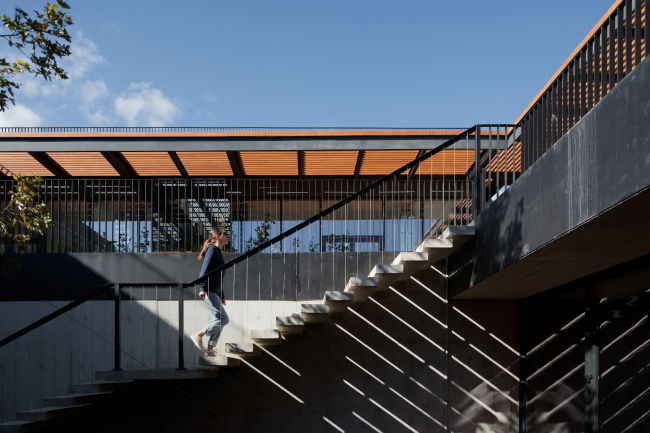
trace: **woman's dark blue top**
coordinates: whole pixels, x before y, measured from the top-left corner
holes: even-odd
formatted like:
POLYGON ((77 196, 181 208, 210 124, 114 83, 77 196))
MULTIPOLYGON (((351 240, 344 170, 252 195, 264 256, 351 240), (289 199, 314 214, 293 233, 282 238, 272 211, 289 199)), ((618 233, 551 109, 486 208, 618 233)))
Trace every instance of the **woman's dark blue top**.
MULTIPOLYGON (((199 277, 201 277, 219 267, 225 263, 220 249, 214 245, 209 245, 206 249, 204 254, 202 266, 199 277)), ((219 275, 211 276, 206 282, 202 282, 198 285, 201 291, 214 293, 218 295, 221 299, 225 299, 222 289, 222 278, 224 271, 219 275)))

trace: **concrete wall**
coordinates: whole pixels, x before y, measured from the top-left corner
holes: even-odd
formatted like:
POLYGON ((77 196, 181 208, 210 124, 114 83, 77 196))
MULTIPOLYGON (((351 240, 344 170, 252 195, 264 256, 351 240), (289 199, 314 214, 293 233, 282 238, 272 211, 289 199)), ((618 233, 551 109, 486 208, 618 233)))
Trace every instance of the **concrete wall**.
MULTIPOLYGON (((0 301, 74 300, 106 283, 187 283, 198 278, 202 262, 197 260, 199 253, 62 253, 58 254, 29 254, 19 255, 18 260, 24 268, 11 274, 12 281, 0 273, 0 286, 12 289, 0 291, 0 301)), ((328 252, 316 253, 289 253, 259 254, 226 271, 223 283, 228 299, 245 300, 300 300, 321 298, 326 290, 342 290, 350 277, 367 275, 377 263, 391 263, 398 253, 389 252, 339 253, 328 252)), ((224 259, 228 261, 240 254, 225 254, 224 259)))
MULTIPOLYGON (((261 357, 247 359, 239 369, 224 370, 219 379, 140 383, 136 390, 120 395, 120 400, 95 407, 91 417, 61 428, 67 431, 171 431, 205 429, 232 432, 257 431, 373 431, 444 431, 445 424, 453 432, 517 432, 518 370, 518 302, 474 301, 445 302, 445 279, 434 270, 417 273, 412 280, 381 293, 321 325, 307 326, 304 335, 288 336, 282 346, 266 347, 261 357), (449 352, 444 351, 448 340, 449 352), (449 404, 444 403, 448 392, 449 404)), ((10 420, 17 399, 23 406, 28 399, 35 405, 44 394, 64 393, 65 379, 91 381, 92 370, 112 368, 110 304, 99 301, 72 315, 95 330, 95 336, 73 323, 54 323, 56 330, 35 331, 27 342, 18 340, 22 351, 2 350, 3 417, 10 420), (24 360, 25 346, 30 346, 29 361, 24 360)), ((123 301, 124 311, 122 347, 139 362, 124 360, 124 368, 137 368, 140 361, 148 366, 175 368, 176 301, 123 301)), ((232 323, 225 328, 221 343, 247 341, 250 329, 272 328, 275 315, 295 312, 300 303, 276 301, 230 301, 226 307, 232 323)), ((185 311, 185 359, 188 369, 195 365, 199 355, 187 337, 207 320, 207 313, 200 303, 189 301, 185 311)), ((29 304, 0 303, 0 316, 12 323, 13 318, 43 315, 29 304)))
POLYGON ((522 175, 499 199, 492 203, 476 220, 476 244, 473 270, 469 284, 475 284, 598 215, 625 199, 650 186, 650 81, 650 59, 645 59, 581 120, 522 175))

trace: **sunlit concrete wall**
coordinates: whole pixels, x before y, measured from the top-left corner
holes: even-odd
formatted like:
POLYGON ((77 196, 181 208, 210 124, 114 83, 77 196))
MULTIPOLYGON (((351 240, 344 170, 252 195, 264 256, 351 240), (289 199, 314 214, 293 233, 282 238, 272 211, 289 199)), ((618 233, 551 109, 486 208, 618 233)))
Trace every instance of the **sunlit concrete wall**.
MULTIPOLYGON (((177 427, 211 430, 217 424, 220 431, 444 431, 444 426, 455 432, 515 432, 518 428, 518 302, 489 301, 445 302, 445 279, 434 270, 416 273, 413 279, 370 298, 339 316, 332 316, 325 324, 307 326, 303 335, 287 336, 282 346, 265 347, 261 357, 246 359, 240 368, 223 370, 219 379, 172 382, 147 382, 119 398, 121 402, 137 401, 137 413, 123 408, 111 411, 111 418, 125 431, 177 431, 177 427)), ((10 419, 17 403, 29 400, 34 406, 42 396, 65 393, 65 380, 91 382, 93 370, 112 369, 112 303, 96 300, 92 305, 52 324, 57 328, 34 332, 18 351, 9 347, 2 350, 3 419, 10 419), (45 367, 44 382, 35 372, 45 367), (25 361, 25 347, 29 347, 29 361, 25 361), (95 336, 83 327, 92 327, 95 336)), ((122 364, 125 369, 176 367, 177 341, 177 302, 136 300, 123 302, 122 364)), ((301 303, 274 301, 229 301, 226 307, 232 322, 224 331, 221 342, 247 342, 250 329, 272 329, 275 315, 287 315, 297 311, 301 303)), ((199 355, 187 337, 209 320, 206 309, 197 301, 188 301, 185 308, 185 365, 194 369, 199 355)), ((2 318, 40 316, 47 312, 45 306, 10 304, 0 304, 2 318)), ((65 431, 94 431, 80 420, 65 431)), ((98 404, 96 411, 109 410, 98 404)), ((106 426, 93 426, 99 432, 106 426)))

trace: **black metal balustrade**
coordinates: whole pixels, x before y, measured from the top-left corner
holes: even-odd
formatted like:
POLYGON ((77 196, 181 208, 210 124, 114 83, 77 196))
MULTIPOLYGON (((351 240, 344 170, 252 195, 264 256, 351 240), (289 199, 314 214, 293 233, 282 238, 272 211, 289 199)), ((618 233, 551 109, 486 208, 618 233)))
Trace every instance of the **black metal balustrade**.
POLYGON ((516 122, 520 130, 522 146, 522 171, 526 170, 579 121, 648 55, 648 40, 647 27, 648 15, 647 0, 622 0, 612 8, 612 12, 597 26, 584 43, 556 74, 551 81, 525 111, 516 122))
POLYGON ((445 128, 438 127, 434 128, 406 128, 396 127, 392 128, 362 127, 252 127, 0 127, 0 133, 186 133, 219 132, 288 132, 349 131, 456 131, 460 132, 466 128, 453 127, 445 128))
MULTIPOLYGON (((39 189, 39 199, 50 207, 55 226, 43 235, 34 237, 31 252, 55 253, 75 252, 197 252, 213 226, 225 227, 231 235, 230 252, 245 252, 372 183, 366 180, 304 179, 265 179, 261 180, 189 179, 47 179, 39 189)), ((423 176, 419 174, 407 179, 391 180, 346 208, 331 214, 309 230, 271 247, 268 252, 295 251, 299 252, 332 251, 389 251, 413 249, 425 235, 436 236, 446 225, 465 225, 472 220, 471 211, 467 205, 471 191, 470 182, 465 177, 423 176)), ((0 206, 7 206, 13 181, 0 181, 0 206)), ((9 239, 0 240, 8 247, 9 239)))

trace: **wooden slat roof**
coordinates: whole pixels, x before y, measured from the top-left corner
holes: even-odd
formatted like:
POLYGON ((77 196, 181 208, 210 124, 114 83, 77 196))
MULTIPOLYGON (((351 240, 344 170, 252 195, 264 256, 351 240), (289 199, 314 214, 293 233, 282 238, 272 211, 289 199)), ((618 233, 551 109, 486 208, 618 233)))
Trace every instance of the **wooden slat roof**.
POLYGON ((225 176, 232 176, 233 172, 228 158, 226 152, 176 152, 186 170, 190 176, 205 177, 216 176, 220 177, 225 176))
POLYGON ((49 152, 48 155, 58 164, 72 176, 79 177, 97 177, 95 176, 108 177, 119 176, 118 172, 111 165, 103 156, 100 152, 86 152, 82 153, 62 152, 49 152))
POLYGON ((7 174, 21 174, 31 176, 40 176, 44 177, 48 176, 52 176, 52 173, 48 170, 29 154, 25 152, 4 152, 0 154, 0 169, 4 168, 3 172, 9 171, 7 174))
POLYGON ((180 176, 179 172, 170 156, 167 152, 122 152, 122 155, 133 168, 139 176, 159 176, 163 177, 168 176, 180 176))

